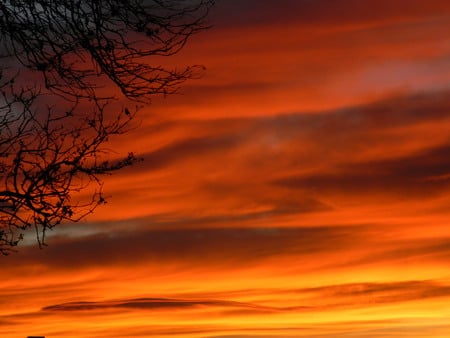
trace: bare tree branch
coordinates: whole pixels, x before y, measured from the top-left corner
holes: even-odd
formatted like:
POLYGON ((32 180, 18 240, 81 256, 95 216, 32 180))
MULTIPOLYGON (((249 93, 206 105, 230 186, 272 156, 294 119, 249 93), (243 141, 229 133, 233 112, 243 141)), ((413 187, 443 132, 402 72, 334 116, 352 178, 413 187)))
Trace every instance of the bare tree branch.
POLYGON ((31 227, 35 228, 39 245, 45 245, 45 231, 65 221, 78 221, 104 202, 101 177, 134 163, 138 159, 131 153, 123 159, 113 162, 106 161, 108 151, 104 146, 111 136, 125 134, 136 111, 117 109, 112 103, 115 98, 100 93, 101 86, 107 79, 118 88, 127 99, 148 102, 153 95, 174 93, 182 82, 196 76, 198 67, 190 67, 180 70, 172 70, 150 63, 150 57, 171 56, 180 50, 191 35, 206 28, 204 20, 214 0, 108 0, 96 1, 74 0, 7 0, 0 2, 0 60, 4 61, 0 70, 0 252, 7 254, 22 238, 21 231, 31 227), (13 73, 19 62, 24 70, 13 73))

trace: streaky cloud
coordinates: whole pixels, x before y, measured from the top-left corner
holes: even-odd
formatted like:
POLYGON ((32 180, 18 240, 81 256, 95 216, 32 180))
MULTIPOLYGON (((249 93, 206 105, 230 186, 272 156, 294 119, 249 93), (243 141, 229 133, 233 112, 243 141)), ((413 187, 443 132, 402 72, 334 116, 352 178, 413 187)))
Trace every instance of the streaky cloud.
POLYGON ((111 301, 93 302, 72 302, 47 306, 42 309, 44 311, 79 311, 94 310, 110 308, 144 309, 152 310, 153 309, 169 309, 180 309, 198 307, 229 307, 250 309, 254 311, 275 311, 276 309, 269 307, 261 306, 249 303, 221 300, 198 300, 180 299, 158 298, 139 298, 137 299, 128 299, 111 301))

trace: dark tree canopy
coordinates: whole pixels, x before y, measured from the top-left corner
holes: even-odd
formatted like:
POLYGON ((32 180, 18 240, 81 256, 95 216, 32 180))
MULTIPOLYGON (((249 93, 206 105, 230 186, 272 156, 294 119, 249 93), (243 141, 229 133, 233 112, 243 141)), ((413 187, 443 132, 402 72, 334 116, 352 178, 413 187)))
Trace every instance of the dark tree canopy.
POLYGON ((40 246, 44 243, 46 230, 66 221, 78 221, 103 202, 101 176, 130 165, 137 160, 132 153, 120 160, 107 161, 105 144, 111 136, 125 133, 130 127, 130 121, 137 109, 121 108, 112 103, 118 98, 101 90, 105 83, 112 83, 126 99, 147 102, 154 94, 172 94, 182 82, 199 74, 197 65, 181 69, 168 69, 152 62, 154 58, 173 55, 181 49, 191 35, 206 28, 204 20, 214 0, 100 0, 95 1, 77 0, 8 0, 0 2, 0 252, 7 253, 21 240, 23 230, 34 226, 40 246))

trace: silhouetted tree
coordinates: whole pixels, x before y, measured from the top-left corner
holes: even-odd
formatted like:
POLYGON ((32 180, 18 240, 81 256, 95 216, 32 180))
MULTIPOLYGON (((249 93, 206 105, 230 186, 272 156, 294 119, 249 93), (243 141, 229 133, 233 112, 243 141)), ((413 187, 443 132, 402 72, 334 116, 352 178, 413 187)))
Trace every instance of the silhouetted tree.
POLYGON ((7 254, 22 238, 21 231, 31 227, 35 228, 39 245, 45 244, 45 231, 65 221, 78 221, 103 202, 101 176, 130 165, 137 160, 131 152, 125 159, 110 162, 104 160, 105 144, 111 136, 125 133, 136 110, 120 109, 111 103, 116 97, 104 93, 102 86, 107 81, 112 82, 127 99, 146 102, 155 94, 169 94, 174 92, 182 82, 198 75, 198 65, 175 71, 152 63, 149 57, 168 56, 178 53, 191 35, 205 28, 204 20, 214 0, 99 0, 95 1, 77 0, 7 0, 0 3, 0 252, 7 254))

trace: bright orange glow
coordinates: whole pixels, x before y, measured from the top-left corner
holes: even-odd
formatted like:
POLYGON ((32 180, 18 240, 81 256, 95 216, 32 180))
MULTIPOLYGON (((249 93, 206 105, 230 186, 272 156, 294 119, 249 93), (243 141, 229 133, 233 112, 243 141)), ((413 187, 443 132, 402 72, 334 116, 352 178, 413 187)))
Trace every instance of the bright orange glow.
MULTIPOLYGON (((80 224, 62 226, 49 235, 49 247, 42 250, 27 244, 10 257, 1 257, 0 337, 44 335, 48 338, 162 337, 323 337, 409 337, 449 338, 450 334, 450 45, 450 2, 437 0, 299 1, 226 0, 219 3, 211 19, 213 28, 195 37, 183 52, 167 61, 175 65, 202 63, 208 68, 202 79, 187 83, 181 94, 157 100, 140 112, 140 127, 110 146, 118 153, 133 151, 143 157, 144 161, 104 180, 109 203, 80 224)), ((25 243, 34 241, 31 234, 25 243)))

